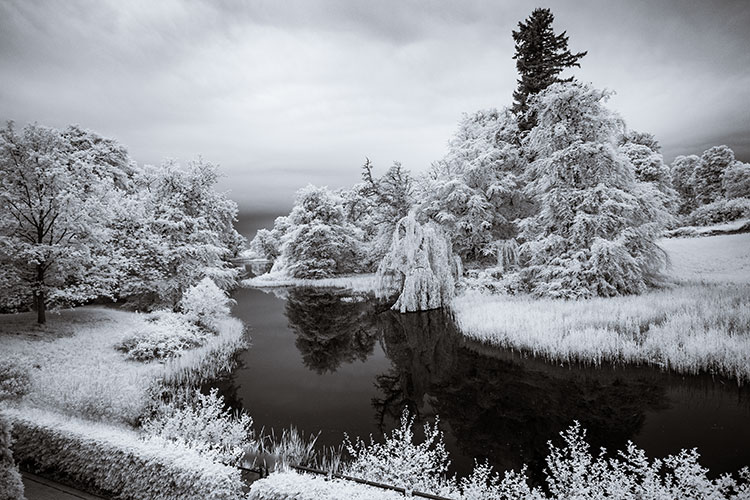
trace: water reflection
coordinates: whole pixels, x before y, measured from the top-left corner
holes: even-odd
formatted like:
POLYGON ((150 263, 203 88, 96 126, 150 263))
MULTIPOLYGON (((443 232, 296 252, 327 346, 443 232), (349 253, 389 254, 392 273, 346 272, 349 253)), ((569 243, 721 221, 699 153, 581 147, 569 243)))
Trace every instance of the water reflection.
POLYGON ((319 374, 336 371, 342 363, 351 363, 355 361, 364 361, 372 354, 379 333, 374 322, 374 317, 371 305, 342 294, 310 288, 295 288, 288 292, 285 312, 290 326, 296 336, 295 344, 302 355, 305 366, 319 374))
POLYGON ((292 424, 309 432, 323 430, 319 443, 328 446, 340 443, 344 432, 363 437, 392 429, 406 405, 423 420, 439 415, 455 473, 464 474, 471 470, 474 458, 486 459, 500 471, 529 464, 531 476, 539 478, 548 451, 547 442, 577 419, 588 430, 591 447, 618 450, 631 439, 653 458, 698 445, 703 463, 715 474, 736 470, 750 462, 749 390, 723 385, 709 377, 682 377, 647 368, 595 368, 560 366, 466 341, 455 328, 451 317, 439 311, 401 315, 374 301, 355 301, 343 293, 300 288, 274 292, 279 300, 256 290, 238 291, 236 312, 251 326, 254 348, 244 354, 245 365, 232 374, 223 391, 244 405, 260 425, 283 427, 292 424))

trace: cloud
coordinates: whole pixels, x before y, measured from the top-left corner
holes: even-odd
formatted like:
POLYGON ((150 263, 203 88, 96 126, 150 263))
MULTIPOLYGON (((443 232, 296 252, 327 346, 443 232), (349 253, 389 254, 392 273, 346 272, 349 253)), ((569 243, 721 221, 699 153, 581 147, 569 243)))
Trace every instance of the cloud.
MULTIPOLYGON (((295 189, 310 182, 338 187, 356 182, 365 155, 383 170, 396 160, 419 172, 441 156, 462 112, 510 104, 516 78, 510 32, 531 10, 526 2, 396 2, 304 1, 206 2, 5 2, 0 5, 0 118, 62 127, 73 122, 121 140, 138 162, 156 163, 166 156, 187 160, 199 155, 221 164, 226 175, 222 182, 246 209, 289 207, 295 189)), ((618 91, 611 103, 635 129, 653 132, 663 145, 666 159, 678 154, 698 152, 707 144, 727 142, 741 158, 750 159, 750 118, 748 10, 741 2, 607 2, 551 1, 557 30, 568 30, 571 50, 589 50, 576 77, 618 91)))

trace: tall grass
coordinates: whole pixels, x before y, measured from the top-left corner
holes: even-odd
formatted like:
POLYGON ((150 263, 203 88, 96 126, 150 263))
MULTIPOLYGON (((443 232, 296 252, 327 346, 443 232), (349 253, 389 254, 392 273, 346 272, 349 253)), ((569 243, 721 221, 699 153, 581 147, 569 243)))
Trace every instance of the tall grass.
POLYGON ((715 373, 734 379, 740 384, 750 381, 750 288, 740 284, 694 284, 670 289, 654 291, 640 296, 595 299, 583 301, 564 301, 524 297, 498 296, 469 293, 454 300, 454 310, 457 323, 462 332, 469 337, 495 345, 517 350, 556 361, 589 363, 596 365, 605 362, 647 364, 688 374, 703 372, 715 373))
POLYGON ((228 317, 218 322, 218 334, 210 336, 202 346, 182 352, 180 356, 168 360, 163 366, 159 375, 162 382, 168 385, 193 386, 199 385, 233 369, 236 352, 248 347, 244 332, 244 326, 242 322, 235 318, 228 317))

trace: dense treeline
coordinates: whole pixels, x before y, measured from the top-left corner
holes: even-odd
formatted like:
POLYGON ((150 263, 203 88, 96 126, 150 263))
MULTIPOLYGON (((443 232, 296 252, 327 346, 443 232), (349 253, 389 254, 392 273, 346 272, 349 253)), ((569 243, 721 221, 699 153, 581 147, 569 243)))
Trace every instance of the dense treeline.
MULTIPOLYGON (((567 68, 576 67, 586 52, 570 53, 566 34, 555 35, 551 25, 554 18, 548 9, 536 9, 514 34, 519 80, 512 107, 479 111, 463 117, 445 155, 420 176, 411 176, 398 162, 378 179, 369 160, 364 165, 361 184, 336 191, 310 186, 300 191, 290 216, 278 218, 272 230, 261 230, 251 244, 252 255, 275 261, 273 271, 297 278, 329 277, 339 274, 376 270, 382 260, 409 260, 407 254, 424 251, 422 240, 405 241, 400 256, 388 254, 388 241, 407 237, 392 234, 410 211, 420 224, 434 224, 449 238, 453 250, 468 271, 469 282, 481 286, 489 281, 495 290, 568 298, 634 294, 660 283, 666 258, 656 242, 664 229, 688 223, 708 224, 750 215, 750 165, 738 162, 726 145, 709 149, 700 156, 679 156, 670 167, 665 164, 658 141, 650 134, 630 130, 620 116, 605 106, 610 93, 559 75, 567 68)), ((424 264, 413 264, 414 269, 400 269, 402 288, 408 284, 410 274, 423 272, 424 264)), ((437 285, 433 281, 413 290, 424 299, 437 285)), ((414 299, 419 302, 435 307, 435 301, 414 299)))
POLYGON ((5 312, 36 308, 39 323, 45 322, 45 310, 50 307, 78 304, 104 297, 134 301, 140 309, 161 306, 176 307, 185 290, 207 276, 226 289, 236 281, 237 272, 227 260, 241 250, 245 240, 232 228, 237 212, 236 204, 215 190, 217 167, 200 159, 183 167, 170 160, 158 167, 137 165, 119 142, 75 126, 62 130, 32 124, 19 131, 9 122, 0 133, 0 308, 5 312))

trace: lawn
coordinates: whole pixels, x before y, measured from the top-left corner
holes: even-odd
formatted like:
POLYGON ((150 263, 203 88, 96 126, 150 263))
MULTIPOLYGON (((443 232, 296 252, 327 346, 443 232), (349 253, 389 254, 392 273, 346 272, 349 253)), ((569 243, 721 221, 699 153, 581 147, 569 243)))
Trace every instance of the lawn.
POLYGON ((650 364, 682 373, 697 373, 703 371, 720 374, 742 383, 750 382, 750 233, 699 238, 675 238, 662 241, 662 245, 670 257, 671 265, 667 272, 674 282, 671 286, 638 296, 572 301, 539 299, 523 296, 503 296, 468 293, 455 299, 453 306, 458 326, 467 337, 559 361, 592 363, 615 362, 650 364))
POLYGON ((0 324, 0 351, 4 357, 18 358, 29 369, 32 389, 20 402, 24 405, 88 419, 114 423, 134 425, 142 415, 151 398, 149 390, 160 380, 185 382, 206 369, 206 360, 227 362, 218 354, 224 349, 234 352, 242 342, 242 326, 238 319, 226 319, 220 334, 203 346, 183 352, 179 357, 162 362, 157 360, 146 362, 128 360, 123 353, 115 349, 116 344, 146 326, 145 315, 102 307, 81 307, 50 315, 46 325, 36 325, 34 313, 3 315, 0 324))

